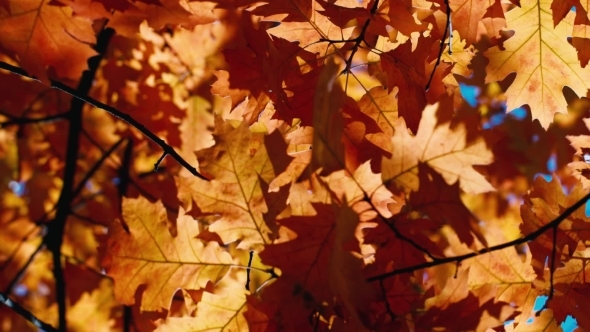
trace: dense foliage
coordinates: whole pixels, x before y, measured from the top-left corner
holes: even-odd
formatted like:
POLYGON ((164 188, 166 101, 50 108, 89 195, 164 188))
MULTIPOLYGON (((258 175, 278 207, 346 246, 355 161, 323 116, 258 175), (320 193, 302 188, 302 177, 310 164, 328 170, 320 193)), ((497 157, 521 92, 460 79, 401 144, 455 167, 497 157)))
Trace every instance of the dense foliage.
POLYGON ((557 331, 570 314, 582 330, 590 330, 590 266, 590 219, 583 210, 590 192, 590 103, 586 97, 590 84, 590 20, 587 1, 569 0, 274 0, 260 1, 244 0, 0 0, 0 303, 0 329, 4 331, 486 331, 557 331), (542 308, 533 306, 540 295, 548 298, 542 308))

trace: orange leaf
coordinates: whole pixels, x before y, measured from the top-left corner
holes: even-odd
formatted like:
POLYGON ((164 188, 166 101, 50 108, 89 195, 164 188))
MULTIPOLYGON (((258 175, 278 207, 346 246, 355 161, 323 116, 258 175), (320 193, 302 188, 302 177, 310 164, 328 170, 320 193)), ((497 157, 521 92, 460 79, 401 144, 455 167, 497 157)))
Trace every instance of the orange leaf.
POLYGON ((214 179, 209 182, 194 177, 186 178, 176 178, 179 198, 189 211, 193 209, 193 200, 203 213, 219 215, 219 219, 209 226, 209 231, 218 233, 225 244, 240 240, 238 248, 243 249, 260 248, 263 244, 270 243, 273 224, 267 226, 262 215, 269 210, 262 189, 261 180, 269 184, 281 170, 274 170, 264 143, 264 135, 251 133, 245 121, 235 129, 227 122, 217 119, 217 129, 214 134, 215 146, 197 152, 200 164, 201 171, 214 179))
POLYGON ((87 68, 86 60, 96 54, 88 44, 94 44, 96 40, 91 21, 80 17, 73 17, 72 9, 66 6, 51 5, 46 0, 11 0, 7 9, 0 8, 0 30, 2 34, 0 38, 0 49, 17 58, 23 68, 33 75, 43 80, 47 80, 48 76, 56 76, 76 81, 87 68), (47 67, 53 68, 55 75, 46 72, 47 67))
POLYGON ((109 232, 108 251, 105 260, 107 267, 107 274, 115 280, 115 295, 121 303, 134 304, 134 293, 141 287, 145 287, 141 299, 141 311, 156 311, 169 308, 172 297, 178 288, 189 289, 199 289, 205 287, 208 282, 216 282, 224 277, 233 264, 231 256, 214 242, 206 244, 196 238, 199 234, 197 221, 180 211, 180 215, 177 221, 178 237, 172 237, 167 227, 166 212, 161 202, 151 203, 144 198, 132 199, 124 198, 123 203, 123 217, 127 230, 120 223, 112 223, 109 232))
POLYGON ((506 92, 508 110, 513 110, 525 104, 529 105, 534 119, 538 119, 544 128, 548 128, 557 112, 566 113, 567 103, 561 91, 566 85, 570 88, 579 96, 585 95, 590 85, 586 79, 590 74, 590 67, 582 68, 577 58, 575 49, 566 41, 571 34, 574 13, 570 12, 566 18, 554 28, 551 13, 551 0, 538 1, 532 0, 522 1, 522 8, 516 7, 506 14, 508 29, 514 30, 515 34, 503 44, 505 51, 497 46, 490 49, 484 54, 490 61, 486 68, 487 74, 485 82, 500 81, 513 72, 517 73, 516 77, 506 92))
POLYGON ((473 168, 474 165, 484 165, 492 162, 493 155, 481 137, 468 143, 466 136, 467 130, 465 125, 460 123, 453 128, 450 123, 436 123, 436 111, 439 105, 430 105, 424 110, 417 135, 413 136, 406 130, 404 119, 399 119, 395 124, 395 132, 392 139, 393 145, 393 154, 391 158, 384 158, 382 164, 382 177, 385 183, 392 181, 406 191, 416 191, 421 186, 418 177, 418 163, 422 162, 427 164, 443 176, 447 184, 453 184, 458 181, 464 191, 472 193, 478 193, 495 190, 484 177, 473 168))

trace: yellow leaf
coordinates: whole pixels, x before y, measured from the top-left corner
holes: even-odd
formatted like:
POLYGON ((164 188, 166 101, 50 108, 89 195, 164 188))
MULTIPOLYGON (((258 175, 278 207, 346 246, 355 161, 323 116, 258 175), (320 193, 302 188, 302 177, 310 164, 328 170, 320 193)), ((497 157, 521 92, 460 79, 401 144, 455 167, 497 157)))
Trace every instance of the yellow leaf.
POLYGON ((417 135, 413 136, 408 132, 405 122, 402 117, 394 123, 395 132, 392 139, 393 145, 393 153, 391 158, 384 158, 382 164, 382 177, 384 182, 394 181, 398 185, 408 191, 417 191, 419 187, 418 166, 419 162, 425 163, 442 175, 447 184, 451 185, 459 181, 461 189, 470 193, 481 193, 495 190, 490 183, 472 167, 476 165, 483 165, 490 164, 493 159, 493 155, 482 138, 467 143, 466 136, 467 130, 465 124, 460 123, 451 129, 450 123, 437 123, 436 111, 439 105, 428 105, 423 112, 417 135))
POLYGON ((398 94, 399 90, 396 86, 389 93, 387 88, 380 87, 374 87, 365 94, 359 101, 358 106, 361 111, 373 119, 383 132, 370 133, 366 135, 366 139, 388 152, 392 150, 390 137, 393 135, 393 125, 398 117, 398 94))
POLYGON ((226 279, 216 286, 212 293, 208 292, 204 292, 198 304, 195 316, 171 317, 162 325, 158 327, 157 332, 194 331, 221 332, 232 332, 249 331, 249 325, 244 316, 247 306, 246 294, 250 292, 245 290, 244 286, 246 278, 245 271, 238 271, 230 278, 226 279))
POLYGON ((590 74, 590 67, 581 68, 575 48, 567 42, 567 38, 572 34, 572 25, 575 13, 571 12, 560 24, 553 28, 553 23, 551 6, 552 0, 522 0, 520 8, 516 7, 506 14, 508 29, 516 31, 514 35, 503 44, 505 50, 501 50, 498 46, 492 48, 484 54, 490 61, 486 69, 486 82, 498 81, 502 80, 510 74, 516 72, 516 78, 506 92, 508 110, 512 110, 526 104, 530 106, 533 118, 538 119, 544 128, 548 128, 556 112, 567 113, 567 102, 561 91, 566 85, 570 88, 579 96, 584 96, 590 86, 587 78, 590 74))
POLYGON ((240 240, 239 249, 253 249, 270 242, 271 229, 265 222, 262 215, 268 211, 260 181, 270 183, 275 177, 275 171, 268 155, 267 149, 264 144, 264 135, 251 133, 245 122, 235 129, 227 122, 218 121, 215 136, 216 146, 197 152, 201 170, 214 180, 205 181, 195 177, 185 178, 176 177, 179 198, 188 211, 192 210, 193 200, 203 213, 220 215, 218 219, 209 226, 209 231, 217 233, 225 244, 240 240))
MULTIPOLYGON (((469 77, 473 71, 469 67, 475 54, 474 47, 471 45, 467 46, 467 40, 462 38, 458 31, 454 31, 452 37, 451 53, 449 53, 448 45, 442 54, 441 59, 442 61, 455 64, 450 72, 466 77, 469 77)), ((444 78, 444 82, 456 86, 460 86, 453 75, 449 75, 444 78)))
POLYGON ((152 203, 141 197, 137 199, 123 198, 123 218, 129 232, 116 222, 109 228, 108 255, 105 260, 107 274, 115 280, 115 297, 121 302, 129 305, 135 303, 134 296, 139 286, 146 286, 142 295, 141 311, 158 311, 169 306, 173 295, 179 289, 199 289, 205 287, 209 281, 216 282, 223 278, 233 264, 232 257, 215 242, 210 242, 206 245, 195 237, 199 234, 197 221, 185 214, 182 207, 177 221, 178 237, 172 237, 167 227, 167 218, 165 208, 161 202, 152 203))
POLYGON ((68 309, 67 313, 68 325, 68 331, 86 331, 90 330, 100 332, 108 332, 113 330, 115 323, 115 319, 111 317, 111 311, 120 305, 115 300, 112 293, 112 282, 107 279, 103 279, 100 283, 99 288, 94 289, 91 293, 84 293, 81 298, 77 301, 75 305, 68 309))

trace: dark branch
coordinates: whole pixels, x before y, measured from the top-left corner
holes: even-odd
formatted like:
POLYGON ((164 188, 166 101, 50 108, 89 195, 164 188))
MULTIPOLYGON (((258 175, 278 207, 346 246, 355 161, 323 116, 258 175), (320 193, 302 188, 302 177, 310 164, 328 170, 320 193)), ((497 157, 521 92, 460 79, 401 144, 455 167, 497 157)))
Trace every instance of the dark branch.
MULTIPOLYGON (((74 89, 62 83, 52 80, 51 81, 51 87, 62 91, 97 108, 104 110, 126 122, 137 129, 143 134, 163 149, 165 153, 171 156, 181 165, 194 175, 201 178, 201 179, 208 180, 196 170, 196 168, 192 166, 185 160, 170 146, 163 140, 129 115, 120 111, 113 107, 98 101, 90 97, 86 94, 81 94, 74 89)), ((7 63, 0 61, 0 69, 3 69, 18 75, 39 81, 38 79, 30 75, 22 69, 11 65, 7 63)))
POLYGON ((7 294, 0 292, 0 301, 5 305, 40 329, 47 332, 57 332, 59 331, 49 324, 39 319, 29 311, 24 308, 14 301, 9 298, 7 294))
MULTIPOLYGON (((360 34, 356 38, 352 40, 355 43, 352 48, 351 53, 346 61, 346 67, 342 73, 347 72, 351 70, 352 62, 354 56, 358 50, 361 44, 365 39, 365 35, 368 28, 371 22, 371 18, 367 19, 362 28, 360 34)), ((371 15, 375 14, 378 8, 379 0, 375 0, 371 9, 370 10, 371 15)))
MULTIPOLYGON (((53 273, 55 280, 55 284, 56 300, 58 305, 59 331, 67 331, 66 308, 66 286, 61 261, 61 248, 63 240, 63 235, 67 218, 70 213, 70 206, 73 199, 74 190, 73 189, 77 167, 77 163, 79 144, 83 123, 82 119, 84 102, 82 98, 74 98, 71 102, 69 118, 68 140, 66 151, 65 164, 62 189, 58 201, 55 219, 48 226, 48 230, 44 240, 53 257, 53 273)), ((103 29, 97 37, 97 43, 95 48, 99 55, 88 59, 89 70, 85 71, 82 76, 76 91, 68 87, 67 88, 73 92, 73 96, 79 95, 84 96, 88 94, 92 86, 96 72, 105 53, 109 41, 114 32, 112 29, 103 29)), ((56 86, 52 81, 52 87, 56 86)))
MULTIPOLYGON (((445 28, 443 35, 441 39, 439 52, 436 63, 432 71, 429 79, 427 84, 424 91, 428 91, 432 82, 436 69, 440 63, 442 55, 444 51, 445 41, 446 38, 449 33, 449 28, 451 24, 451 11, 448 0, 444 1, 446 8, 446 14, 447 18, 445 28)), ((449 45, 449 51, 450 49, 450 43, 449 45)), ((452 34, 452 30, 450 33, 452 34)))
POLYGON ((72 197, 77 197, 80 193, 84 187, 87 181, 91 178, 104 162, 116 149, 116 148, 126 139, 122 138, 114 144, 110 149, 103 153, 101 157, 92 167, 74 190, 73 189, 72 197))
POLYGON ((154 165, 154 172, 157 172, 159 168, 159 166, 163 161, 167 154, 168 153, 164 152, 163 153, 160 157, 156 162, 154 165))
POLYGON ((29 257, 27 261, 14 277, 6 288, 5 291, 6 294, 10 294, 15 286, 21 279, 29 265, 30 265, 38 253, 44 248, 44 244, 42 242, 29 257))
POLYGON ((480 251, 458 256, 442 258, 433 261, 402 268, 386 273, 367 278, 368 282, 378 281, 401 274, 413 272, 417 270, 423 269, 448 263, 457 263, 470 258, 496 251, 523 244, 536 239, 547 231, 553 228, 557 228, 563 220, 565 220, 568 216, 581 207, 590 199, 590 194, 587 194, 552 221, 524 237, 508 242, 488 248, 484 248, 480 251))
POLYGON ((387 297, 387 293, 384 285, 383 280, 379 280, 380 287, 383 295, 386 308, 387 312, 392 320, 392 322, 395 322, 396 318, 396 316, 393 312, 388 301, 387 297))
POLYGON ((245 287, 249 292, 250 288, 250 278, 251 266, 253 258, 254 251, 250 251, 249 255, 249 259, 247 273, 247 278, 245 287))
POLYGON ((9 120, 4 122, 0 122, 0 129, 5 128, 12 125, 31 124, 38 123, 45 123, 63 119, 69 115, 69 112, 59 114, 40 118, 12 118, 9 120))
MULTIPOLYGON (((133 149, 133 141, 128 139, 123 155, 122 163, 118 170, 118 174, 119 182, 117 186, 119 195, 120 202, 122 202, 122 198, 126 195, 128 187, 131 182, 130 167, 131 169, 131 160, 133 149)), ((121 210, 122 204, 119 204, 120 212, 121 210)))
MULTIPOLYGON (((372 202, 372 201, 365 191, 363 200, 368 203, 371 207, 377 214, 382 221, 387 225, 397 238, 407 243, 414 248, 419 251, 431 258, 434 262, 440 259, 434 256, 425 248, 424 248, 410 238, 405 236, 397 228, 394 223, 396 221, 387 218, 383 216, 372 202)), ((360 188, 360 184, 356 183, 358 184, 360 188)))

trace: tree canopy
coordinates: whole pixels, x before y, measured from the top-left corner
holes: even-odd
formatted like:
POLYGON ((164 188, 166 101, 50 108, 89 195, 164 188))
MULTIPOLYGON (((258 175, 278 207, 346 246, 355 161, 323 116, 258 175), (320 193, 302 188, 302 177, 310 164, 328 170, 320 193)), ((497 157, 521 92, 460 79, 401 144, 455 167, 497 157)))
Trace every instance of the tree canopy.
POLYGON ((590 266, 590 208, 586 208, 590 195, 590 19, 587 2, 576 0, 264 0, 0 0, 0 303, 0 331, 486 331, 560 331, 573 316, 580 331, 590 330, 590 266), (541 295, 547 299, 541 307, 534 305, 541 295))

